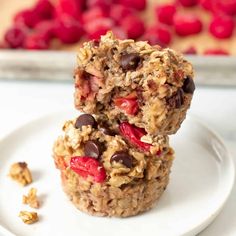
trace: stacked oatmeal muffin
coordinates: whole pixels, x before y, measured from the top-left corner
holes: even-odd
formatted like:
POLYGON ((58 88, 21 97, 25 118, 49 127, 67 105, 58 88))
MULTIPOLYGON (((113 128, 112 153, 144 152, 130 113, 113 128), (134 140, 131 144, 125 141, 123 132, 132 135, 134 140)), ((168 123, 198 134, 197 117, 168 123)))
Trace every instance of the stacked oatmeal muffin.
POLYGON ((75 105, 77 109, 85 113, 74 119, 65 122, 62 135, 56 140, 53 149, 53 155, 56 166, 60 171, 62 183, 64 190, 77 208, 93 215, 126 217, 138 214, 152 208, 166 188, 169 181, 169 176, 174 154, 173 150, 169 145, 168 135, 173 134, 178 130, 190 105, 194 91, 193 72, 191 64, 185 60, 182 56, 170 49, 164 49, 157 46, 151 46, 146 42, 130 40, 118 40, 109 31, 100 41, 92 41, 85 43, 78 53, 78 66, 75 71, 75 105))

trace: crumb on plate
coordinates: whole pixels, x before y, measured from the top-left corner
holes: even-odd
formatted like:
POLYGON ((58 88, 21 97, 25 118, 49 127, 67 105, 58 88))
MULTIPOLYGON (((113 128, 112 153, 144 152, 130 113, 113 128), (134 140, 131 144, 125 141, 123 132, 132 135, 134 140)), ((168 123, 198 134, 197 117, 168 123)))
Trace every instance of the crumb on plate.
POLYGON ((38 221, 38 216, 37 212, 36 212, 20 211, 19 216, 25 224, 32 224, 38 221))
POLYGON ((32 183, 32 176, 30 170, 29 170, 26 162, 18 162, 13 164, 12 164, 10 168, 9 175, 11 178, 23 186, 25 186, 31 183, 32 183))
POLYGON ((31 188, 28 193, 27 195, 23 195, 23 196, 22 200, 23 204, 27 204, 28 205, 32 208, 34 208, 38 209, 40 205, 40 203, 37 197, 37 189, 35 188, 31 188))

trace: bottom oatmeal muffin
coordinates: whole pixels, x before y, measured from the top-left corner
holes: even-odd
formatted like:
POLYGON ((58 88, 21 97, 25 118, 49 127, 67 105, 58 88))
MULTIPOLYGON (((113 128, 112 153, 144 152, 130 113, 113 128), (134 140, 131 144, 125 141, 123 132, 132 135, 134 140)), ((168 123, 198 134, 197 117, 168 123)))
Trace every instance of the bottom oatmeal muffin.
POLYGON ((135 215, 145 211, 153 207, 167 186, 173 158, 173 151, 169 146, 168 136, 157 136, 150 140, 143 129, 138 128, 126 122, 121 123, 118 128, 114 129, 107 126, 104 122, 96 121, 94 117, 88 114, 83 114, 76 119, 68 121, 63 126, 63 135, 59 136, 54 145, 53 150, 53 155, 56 166, 60 171, 63 188, 71 200, 77 208, 92 215, 125 217, 135 215))

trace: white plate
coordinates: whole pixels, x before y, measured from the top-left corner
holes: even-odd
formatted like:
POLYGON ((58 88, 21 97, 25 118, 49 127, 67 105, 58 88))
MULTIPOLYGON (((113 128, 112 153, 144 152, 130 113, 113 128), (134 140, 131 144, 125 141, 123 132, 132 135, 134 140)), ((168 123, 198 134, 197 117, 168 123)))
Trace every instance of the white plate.
POLYGON ((16 130, 0 142, 0 231, 6 235, 33 236, 53 235, 60 236, 89 236, 93 235, 100 236, 108 236, 133 235, 137 236, 150 235, 170 236, 179 235, 195 235, 207 226, 217 215, 222 208, 230 193, 234 179, 234 170, 232 161, 222 141, 211 131, 192 117, 187 118, 179 132, 171 138, 171 143, 176 152, 176 158, 172 170, 170 184, 156 207, 147 213, 125 219, 93 217, 78 211, 69 201, 60 188, 59 172, 55 169, 51 154, 52 145, 65 119, 72 119, 71 113, 64 112, 50 115, 31 122, 16 130), (43 202, 42 206, 38 211, 40 219, 38 223, 29 226, 22 223, 18 216, 19 210, 31 210, 20 203, 22 196, 32 186, 36 187, 43 202), (25 188, 19 186, 7 177, 9 166, 15 161, 26 161, 33 173, 34 181, 32 185, 25 188))

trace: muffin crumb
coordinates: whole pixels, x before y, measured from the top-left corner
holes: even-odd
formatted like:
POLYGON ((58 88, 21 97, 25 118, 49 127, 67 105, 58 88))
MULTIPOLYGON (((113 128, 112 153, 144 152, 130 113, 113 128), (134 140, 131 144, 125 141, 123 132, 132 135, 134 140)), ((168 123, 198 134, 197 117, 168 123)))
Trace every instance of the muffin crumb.
POLYGON ((38 221, 39 220, 37 212, 36 212, 20 211, 19 216, 25 224, 32 224, 38 221))
POLYGON ((40 203, 37 197, 37 189, 35 188, 31 188, 28 193, 28 195, 23 195, 22 203, 25 204, 29 205, 32 208, 38 209, 40 207, 40 203))
POLYGON ((19 162, 12 164, 10 168, 9 174, 10 178, 19 183, 20 185, 25 186, 31 183, 32 183, 32 176, 30 171, 28 167, 26 162, 19 162))

